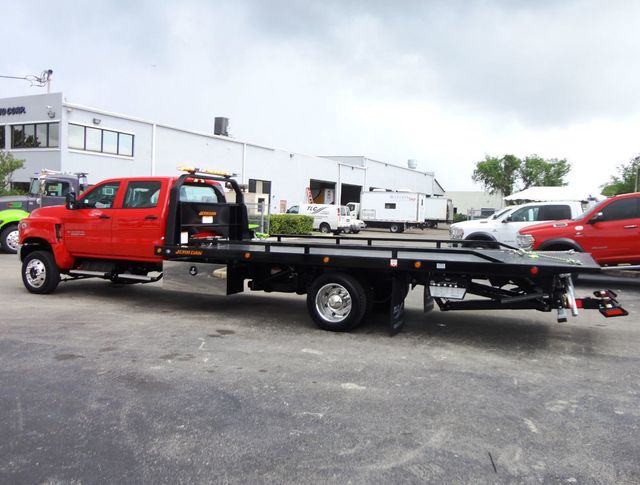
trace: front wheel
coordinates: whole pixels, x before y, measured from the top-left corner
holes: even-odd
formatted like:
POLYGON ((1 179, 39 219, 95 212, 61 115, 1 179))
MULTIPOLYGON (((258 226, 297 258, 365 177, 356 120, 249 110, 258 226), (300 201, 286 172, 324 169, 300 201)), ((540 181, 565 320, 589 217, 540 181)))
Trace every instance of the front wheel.
POLYGON ((398 233, 403 232, 404 228, 403 225, 399 224, 391 224, 393 225, 389 226, 389 229, 391 233, 398 233))
POLYGON ((22 274, 23 284, 29 292, 37 294, 47 294, 53 292, 57 287, 60 281, 60 273, 53 256, 49 251, 34 251, 26 256, 22 265, 22 274))
POLYGON ((361 283, 355 278, 347 274, 339 273, 326 273, 315 280, 310 287, 307 294, 307 307, 310 315, 318 327, 324 330, 342 332, 351 330, 360 323, 367 310, 367 295, 361 283))
POLYGON ((13 254, 17 253, 19 245, 19 234, 18 225, 13 224, 6 227, 1 231, 0 236, 0 245, 4 252, 13 254))

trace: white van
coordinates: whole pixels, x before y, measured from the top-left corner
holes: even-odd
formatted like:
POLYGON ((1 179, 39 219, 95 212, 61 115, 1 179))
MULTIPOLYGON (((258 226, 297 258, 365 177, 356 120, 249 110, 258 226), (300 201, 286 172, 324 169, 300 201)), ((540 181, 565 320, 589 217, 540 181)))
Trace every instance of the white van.
POLYGON ((345 206, 340 206, 328 204, 299 204, 288 209, 285 213, 293 214, 308 215, 313 217, 313 229, 318 230, 324 233, 338 233, 350 230, 351 221, 349 209, 345 206))

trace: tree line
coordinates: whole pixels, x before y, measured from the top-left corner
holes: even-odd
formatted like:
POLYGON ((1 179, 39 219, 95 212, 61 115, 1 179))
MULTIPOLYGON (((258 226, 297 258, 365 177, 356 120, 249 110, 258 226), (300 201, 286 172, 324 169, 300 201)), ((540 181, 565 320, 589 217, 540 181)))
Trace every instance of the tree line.
MULTIPOLYGON (((476 162, 472 177, 473 181, 480 184, 491 194, 500 193, 505 197, 533 186, 567 186, 565 178, 571 170, 571 164, 565 159, 554 158, 546 159, 534 154, 521 159, 513 154, 508 154, 501 157, 486 155, 484 160, 476 162)), ((625 164, 621 164, 617 168, 618 173, 611 176, 608 182, 603 183, 600 187, 603 195, 610 196, 638 191, 640 163, 640 154, 625 164)))

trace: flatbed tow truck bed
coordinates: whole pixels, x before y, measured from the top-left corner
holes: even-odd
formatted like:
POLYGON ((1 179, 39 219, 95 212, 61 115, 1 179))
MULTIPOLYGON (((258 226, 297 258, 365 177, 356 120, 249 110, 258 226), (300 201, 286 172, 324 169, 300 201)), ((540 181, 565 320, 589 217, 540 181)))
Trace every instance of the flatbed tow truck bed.
MULTIPOLYGON (((440 310, 533 309, 541 311, 557 310, 559 321, 567 321, 567 308, 575 317, 579 308, 598 309, 606 316, 619 316, 627 313, 617 304, 615 293, 609 291, 597 292, 594 298, 575 298, 572 280, 575 275, 600 272, 601 268, 588 254, 569 252, 527 252, 505 245, 497 249, 477 249, 454 247, 455 241, 439 240, 348 237, 294 236, 278 235, 269 240, 236 241, 214 240, 191 245, 162 246, 155 249, 166 259, 165 267, 169 268, 172 263, 181 269, 183 289, 192 290, 195 285, 183 276, 189 274, 192 280, 202 272, 192 264, 208 264, 213 266, 204 275, 213 275, 217 268, 224 267, 227 281, 226 294, 244 291, 244 280, 249 280, 249 287, 253 290, 294 292, 308 295, 309 312, 319 326, 332 330, 348 330, 360 322, 334 328, 323 323, 322 301, 312 283, 321 275, 351 275, 364 286, 369 282, 375 282, 371 291, 364 291, 365 297, 389 305, 389 328, 392 335, 400 330, 404 322, 404 300, 409 286, 424 285, 424 305, 427 312, 437 303, 440 310), (473 299, 463 300, 467 295, 476 295, 473 299)), ((165 280, 170 281, 176 272, 165 271, 165 280)), ((323 317, 331 316, 330 307, 323 317)), ((349 299, 357 297, 355 292, 349 299)))

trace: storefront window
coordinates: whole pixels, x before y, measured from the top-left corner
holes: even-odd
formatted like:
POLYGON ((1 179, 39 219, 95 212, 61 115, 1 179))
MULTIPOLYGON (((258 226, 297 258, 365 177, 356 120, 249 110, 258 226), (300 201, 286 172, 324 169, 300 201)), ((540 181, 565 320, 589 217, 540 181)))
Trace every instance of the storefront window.
POLYGON ((4 149, 5 147, 5 126, 0 126, 0 149, 4 149))
POLYGON ((57 148, 59 145, 59 123, 40 123, 36 124, 11 125, 11 148, 57 148))

